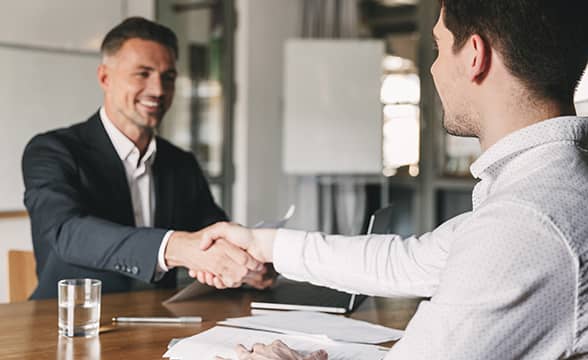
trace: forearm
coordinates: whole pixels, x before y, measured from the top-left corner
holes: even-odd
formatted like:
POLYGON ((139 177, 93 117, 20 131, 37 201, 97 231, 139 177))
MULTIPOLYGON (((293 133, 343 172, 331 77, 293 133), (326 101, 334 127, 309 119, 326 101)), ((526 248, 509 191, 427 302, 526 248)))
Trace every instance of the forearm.
POLYGON ((35 241, 48 243, 63 261, 76 265, 102 270, 117 272, 147 282, 151 281, 156 266, 158 249, 166 229, 138 228, 116 224, 102 219, 90 216, 73 216, 61 221, 56 221, 50 224, 37 219, 38 215, 31 213, 31 220, 35 241))
MULTIPOLYGON (((414 238, 404 240, 397 235, 378 235, 351 237, 333 236, 317 233, 280 230, 277 234, 273 250, 274 264, 278 272, 292 279, 311 282, 351 292, 383 296, 430 296, 437 286, 439 279, 439 270, 443 264, 427 263, 422 256, 415 256, 409 244, 421 240, 414 238)), ((432 245, 430 249, 423 249, 423 251, 435 251, 436 246, 432 245)))

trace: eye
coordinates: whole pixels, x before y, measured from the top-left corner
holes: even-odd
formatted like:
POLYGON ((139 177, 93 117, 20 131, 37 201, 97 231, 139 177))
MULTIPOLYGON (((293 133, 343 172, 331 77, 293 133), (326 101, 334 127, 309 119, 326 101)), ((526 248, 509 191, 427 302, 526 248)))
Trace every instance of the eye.
POLYGON ((174 73, 164 73, 162 76, 162 81, 166 82, 167 83, 171 83, 175 82, 176 76, 176 74, 174 73))
POLYGON ((138 72, 135 74, 137 77, 144 78, 148 78, 149 76, 149 72, 145 71, 140 71, 142 72, 138 72))

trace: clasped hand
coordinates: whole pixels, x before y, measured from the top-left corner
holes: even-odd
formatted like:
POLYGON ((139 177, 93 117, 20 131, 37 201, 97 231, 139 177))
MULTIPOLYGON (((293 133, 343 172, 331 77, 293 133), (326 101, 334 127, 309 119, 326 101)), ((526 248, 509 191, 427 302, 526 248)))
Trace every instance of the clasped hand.
MULTIPOLYGON (((269 229, 250 229, 236 224, 224 222, 219 222, 203 230, 203 237, 199 247, 204 251, 209 251, 215 248, 218 243, 228 242, 248 252, 248 254, 258 261, 266 264, 264 269, 260 271, 251 270, 242 281, 256 288, 261 289, 265 288, 271 285, 277 274, 271 265, 267 263, 272 261, 273 253, 273 238, 275 234, 275 230, 269 229)), ((196 278, 201 282, 217 288, 222 288, 231 287, 222 278, 208 271, 200 271, 190 272, 191 276, 196 278)))
MULTIPOLYGON (((276 231, 272 229, 250 229, 234 224, 222 222, 213 225, 203 230, 201 240, 199 244, 202 251, 212 251, 218 246, 228 242, 239 248, 244 250, 257 261, 261 263, 271 263, 273 259, 273 245, 276 231)), ((323 349, 305 355, 291 349, 278 339, 269 345, 255 344, 250 351, 242 345, 237 345, 236 352, 240 360, 328 360, 328 355, 323 349)), ((221 288, 228 286, 223 276, 217 276, 213 273, 205 270, 191 271, 191 275, 196 277, 200 281, 209 285, 221 288)), ((264 278, 268 272, 257 272, 251 269, 247 276, 251 277, 253 273, 264 278)), ((216 357, 220 360, 224 359, 216 357)))
POLYGON ((204 230, 194 233, 175 231, 171 236, 168 242, 165 252, 165 259, 168 267, 173 267, 182 266, 188 269, 191 273, 195 273, 199 271, 205 271, 219 278, 226 287, 235 287, 240 285, 251 272, 255 273, 264 271, 264 265, 255 259, 245 251, 238 247, 224 240, 215 241, 215 245, 206 251, 202 250, 200 244, 204 236, 204 230))

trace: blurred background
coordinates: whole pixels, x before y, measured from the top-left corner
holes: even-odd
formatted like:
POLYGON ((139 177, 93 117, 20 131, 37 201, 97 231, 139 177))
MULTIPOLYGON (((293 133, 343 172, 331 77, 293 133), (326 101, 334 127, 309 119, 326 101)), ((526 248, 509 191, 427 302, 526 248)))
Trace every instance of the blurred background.
MULTIPOLYGON (((0 185, 0 302, 7 302, 6 254, 9 249, 32 250, 28 218, 22 202, 23 189, 19 162, 26 142, 37 133, 84 120, 97 110, 103 100, 96 79, 100 42, 107 31, 125 17, 137 15, 158 21, 174 29, 180 40, 179 74, 174 103, 159 129, 159 134, 186 150, 193 152, 206 172, 215 197, 235 221, 248 225, 281 217, 292 203, 298 208, 287 227, 351 235, 365 232, 370 214, 381 207, 394 206, 393 231, 402 235, 427 232, 448 218, 471 208, 471 191, 475 183, 468 170, 480 151, 476 139, 457 138, 444 134, 441 124, 442 110, 428 70, 436 55, 430 33, 438 15, 437 1, 397 0, 115 0, 100 2, 89 0, 20 0, 0 3, 0 123, 0 161, 3 170, 0 185)), ((576 93, 577 112, 588 115, 588 80, 584 79, 576 93)))

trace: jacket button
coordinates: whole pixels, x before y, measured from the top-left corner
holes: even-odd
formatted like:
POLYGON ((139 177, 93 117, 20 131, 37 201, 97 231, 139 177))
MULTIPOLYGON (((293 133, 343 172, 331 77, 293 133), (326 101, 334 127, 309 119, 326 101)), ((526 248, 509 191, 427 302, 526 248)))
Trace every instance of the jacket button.
POLYGON ((131 269, 132 274, 136 275, 137 273, 138 275, 139 270, 140 269, 136 266, 133 266, 131 269))
POLYGON ((125 270, 127 273, 131 273, 131 267, 130 266, 126 266, 125 270))
POLYGON ((121 269, 121 265, 119 264, 117 264, 114 266, 115 270, 120 271, 121 269))

